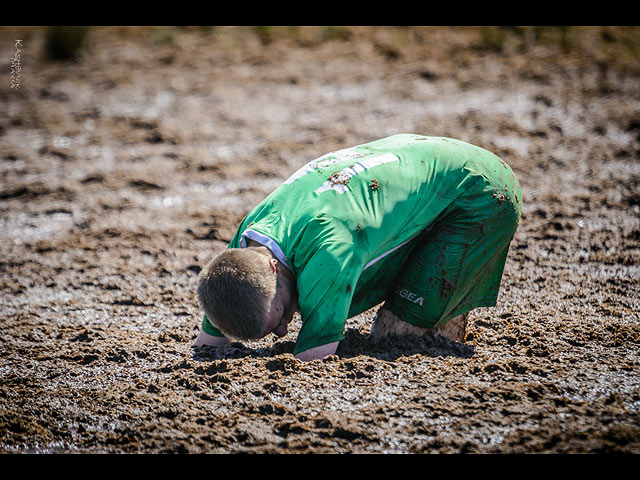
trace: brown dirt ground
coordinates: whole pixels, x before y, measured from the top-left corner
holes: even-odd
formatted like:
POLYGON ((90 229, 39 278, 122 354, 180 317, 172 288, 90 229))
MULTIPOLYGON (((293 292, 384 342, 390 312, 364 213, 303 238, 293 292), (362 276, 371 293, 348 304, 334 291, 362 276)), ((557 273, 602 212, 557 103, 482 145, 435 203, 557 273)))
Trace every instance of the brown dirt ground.
POLYGON ((45 61, 41 28, 0 28, 0 71, 7 73, 0 91, 0 253, 0 451, 6 453, 310 452, 401 453, 640 452, 640 267, 640 32, 638 28, 573 27, 563 44, 559 29, 544 29, 537 39, 532 29, 366 27, 257 30, 250 28, 94 28, 79 60, 68 62, 45 61), (456 137, 494 151, 510 164, 520 179, 524 197, 523 218, 511 248, 497 308, 476 311, 471 318, 466 344, 416 337, 374 345, 367 338, 374 309, 350 320, 337 356, 304 364, 291 357, 299 319, 286 337, 217 348, 191 349, 202 318, 194 296, 197 272, 213 253, 225 247, 242 215, 299 166, 327 152, 400 132, 456 137), (8 88, 15 38, 23 39, 21 89, 8 88))

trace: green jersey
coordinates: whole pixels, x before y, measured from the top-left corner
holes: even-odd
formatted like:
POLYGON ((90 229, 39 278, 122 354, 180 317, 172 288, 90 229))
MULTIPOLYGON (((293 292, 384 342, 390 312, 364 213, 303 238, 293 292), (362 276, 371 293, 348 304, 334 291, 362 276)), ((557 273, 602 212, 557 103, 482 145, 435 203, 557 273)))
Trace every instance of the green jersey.
MULTIPOLYGON (((302 324, 297 340, 294 354, 342 339, 346 320, 380 303, 390 286, 388 261, 384 271, 387 278, 379 279, 379 267, 399 249, 417 237, 453 206, 458 198, 471 188, 478 187, 475 177, 492 174, 499 160, 495 155, 479 147, 455 139, 407 134, 400 134, 365 144, 332 152, 310 162, 298 170, 246 215, 230 243, 228 248, 244 248, 250 238, 268 247, 281 262, 288 267, 296 279, 302 324)), ((203 328, 208 334, 221 335, 205 318, 203 328)))

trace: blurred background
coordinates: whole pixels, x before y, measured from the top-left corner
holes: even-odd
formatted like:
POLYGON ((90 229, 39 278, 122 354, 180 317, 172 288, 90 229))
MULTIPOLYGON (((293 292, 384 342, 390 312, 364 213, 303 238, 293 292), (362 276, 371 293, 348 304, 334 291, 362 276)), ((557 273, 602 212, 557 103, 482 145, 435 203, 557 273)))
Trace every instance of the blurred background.
POLYGON ((58 183, 102 175, 110 182, 141 167, 147 182, 162 187, 171 182, 174 195, 165 195, 161 201, 171 205, 185 195, 193 195, 205 203, 212 188, 218 204, 240 211, 248 207, 237 195, 254 188, 260 194, 245 200, 251 203, 301 164, 330 150, 404 131, 456 137, 508 155, 516 165, 534 155, 537 162, 566 162, 590 150, 589 139, 595 131, 618 148, 630 150, 634 133, 638 94, 630 82, 638 78, 639 29, 634 27, 400 27, 297 26, 95 27, 0 27, 0 49, 6 85, 0 90, 0 154, 3 160, 3 188, 18 180, 16 168, 28 165, 30 178, 39 175, 58 183), (11 89, 11 60, 16 53, 15 39, 21 39, 21 86, 11 89), (536 155, 536 143, 553 141, 560 134, 564 143, 551 154, 536 155), (581 144, 573 149, 566 144, 572 138, 581 144), (210 184, 224 176, 227 186, 210 184), (259 181, 245 176, 258 171, 259 181))

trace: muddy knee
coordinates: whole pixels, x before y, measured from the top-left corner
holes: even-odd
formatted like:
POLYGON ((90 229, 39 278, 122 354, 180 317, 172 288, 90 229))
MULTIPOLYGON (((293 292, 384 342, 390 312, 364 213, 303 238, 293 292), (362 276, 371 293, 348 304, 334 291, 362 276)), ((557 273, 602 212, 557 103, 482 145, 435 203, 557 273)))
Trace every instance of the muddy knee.
POLYGON ((377 340, 391 336, 420 335, 425 335, 430 333, 431 329, 417 327, 405 321, 383 306, 379 309, 371 329, 370 337, 375 340, 377 340))
POLYGON ((463 343, 466 335, 466 328, 468 321, 469 313, 464 313, 466 314, 459 315, 451 319, 444 324, 433 328, 434 334, 447 338, 453 341, 463 343))

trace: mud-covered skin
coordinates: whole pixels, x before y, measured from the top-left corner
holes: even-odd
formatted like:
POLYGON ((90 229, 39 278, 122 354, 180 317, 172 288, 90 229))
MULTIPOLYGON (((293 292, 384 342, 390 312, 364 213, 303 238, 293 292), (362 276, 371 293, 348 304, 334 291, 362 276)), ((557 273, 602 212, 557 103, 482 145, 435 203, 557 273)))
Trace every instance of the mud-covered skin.
POLYGON ((23 38, 21 90, 10 89, 9 72, 0 93, 0 299, 0 452, 640 452, 640 318, 640 161, 640 62, 628 45, 638 44, 638 29, 575 29, 567 51, 549 35, 535 42, 508 30, 502 52, 486 48, 481 30, 468 28, 357 28, 350 37, 320 41, 320 29, 278 36, 263 44, 251 29, 175 29, 171 42, 151 42, 150 31, 101 28, 90 32, 88 51, 75 63, 42 62, 42 36, 38 29, 0 28, 0 59, 14 56, 14 38, 23 38), (466 345, 431 336, 374 343, 367 338, 375 308, 351 320, 336 356, 306 364, 291 356, 300 319, 295 319, 286 337, 224 347, 191 349, 202 319, 194 295, 198 271, 214 251, 224 248, 244 214, 299 166, 329 150, 373 140, 399 131, 456 137, 497 153, 514 169, 523 190, 523 214, 508 258, 497 308, 476 310, 469 320, 466 345))

